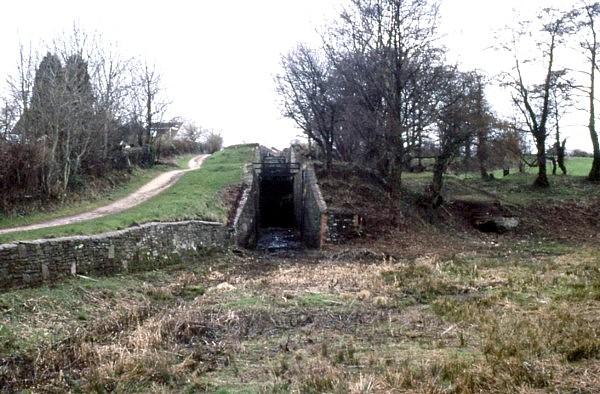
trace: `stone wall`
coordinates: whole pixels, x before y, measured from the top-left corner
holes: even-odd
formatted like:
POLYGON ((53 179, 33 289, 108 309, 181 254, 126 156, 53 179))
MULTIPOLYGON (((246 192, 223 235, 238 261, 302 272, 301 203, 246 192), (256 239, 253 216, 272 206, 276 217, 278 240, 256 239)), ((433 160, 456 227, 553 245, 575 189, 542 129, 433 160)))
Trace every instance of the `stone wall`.
POLYGON ((313 248, 320 248, 324 242, 327 231, 327 206, 322 196, 317 182, 317 178, 313 166, 309 164, 303 167, 304 180, 303 193, 302 235, 304 244, 308 247, 313 248))
POLYGON ((304 204, 304 171, 298 171, 293 178, 293 188, 294 210, 294 217, 297 228, 302 228, 304 204))
MULTIPOLYGON (((256 243, 258 219, 259 217, 259 192, 260 188, 258 180, 253 168, 252 163, 246 166, 243 178, 242 187, 242 195, 239 201, 232 226, 234 231, 234 238, 236 245, 246 248, 253 248, 256 243)), ((266 154, 263 146, 258 146, 255 152, 253 162, 261 162, 263 154, 266 154)))
POLYGON ((257 229, 259 214, 259 207, 258 202, 260 189, 258 179, 251 169, 244 175, 244 182, 242 196, 238 205, 235 218, 233 223, 234 235, 236 245, 246 248, 253 248, 257 240, 257 229))
POLYGON ((222 250, 231 245, 232 237, 231 230, 222 224, 199 221, 185 221, 173 223, 149 223, 123 230, 88 236, 79 236, 22 242, 0 245, 0 291, 17 287, 25 287, 54 282, 70 275, 104 275, 131 271, 151 269, 179 262, 185 259, 201 256, 211 250, 222 250))

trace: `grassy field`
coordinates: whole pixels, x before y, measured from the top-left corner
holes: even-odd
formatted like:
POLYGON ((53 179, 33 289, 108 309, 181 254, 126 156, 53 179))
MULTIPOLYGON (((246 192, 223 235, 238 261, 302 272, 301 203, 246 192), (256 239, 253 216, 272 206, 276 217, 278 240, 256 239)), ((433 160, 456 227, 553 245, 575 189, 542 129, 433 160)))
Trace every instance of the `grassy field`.
MULTIPOLYGON (((570 158, 566 163, 569 175, 548 175, 552 187, 548 189, 537 189, 532 186, 536 176, 535 167, 522 174, 513 170, 509 176, 503 178, 501 170, 494 172, 495 179, 490 181, 482 181, 478 174, 448 174, 445 178, 445 194, 448 199, 492 201, 499 201, 506 204, 524 206, 531 204, 544 202, 551 203, 580 201, 586 201, 598 195, 598 185, 587 182, 586 177, 592 162, 592 158, 570 158)), ((421 193, 430 182, 432 174, 428 172, 422 173, 403 173, 403 185, 406 190, 413 193, 421 193)))
POLYGON ((19 240, 33 239, 71 235, 92 234, 124 228, 137 224, 153 221, 170 221, 190 219, 198 219, 225 222, 227 213, 224 205, 220 202, 218 193, 226 187, 240 181, 243 165, 252 160, 253 146, 239 146, 232 148, 228 148, 216 153, 206 160, 200 169, 185 173, 176 184, 155 197, 135 207, 120 213, 89 221, 64 226, 0 235, 0 243, 4 243, 19 240))
POLYGON ((524 241, 472 238, 435 238, 435 234, 419 243, 410 238, 389 244, 378 242, 369 244, 370 250, 331 248, 325 252, 292 256, 211 256, 205 260, 163 270, 111 278, 75 279, 54 287, 14 291, 0 296, 0 358, 7 367, 0 369, 0 383, 10 390, 29 387, 39 391, 196 392, 203 391, 223 393, 297 392, 369 393, 374 392, 466 393, 489 392, 593 392, 600 384, 600 254, 595 247, 524 241))
MULTIPOLYGON (((592 164, 592 158, 586 157, 566 157, 565 163, 567 170, 568 175, 583 177, 587 176, 589 174, 592 164)), ((497 179, 503 177, 503 169, 497 169, 492 172, 497 179)), ((532 174, 537 172, 537 168, 531 168, 526 166, 525 171, 532 174)), ((469 178, 474 177, 476 178, 480 176, 477 172, 472 174, 468 174, 465 176, 469 178)), ((552 170, 552 166, 550 160, 547 162, 549 174, 552 170)), ((518 172, 518 168, 512 168, 510 172, 518 172)), ((560 173, 560 169, 557 168, 558 173, 560 173)))
POLYGON ((571 157, 566 160, 566 164, 567 170, 570 175, 579 176, 588 176, 592 166, 592 158, 582 157, 571 157))

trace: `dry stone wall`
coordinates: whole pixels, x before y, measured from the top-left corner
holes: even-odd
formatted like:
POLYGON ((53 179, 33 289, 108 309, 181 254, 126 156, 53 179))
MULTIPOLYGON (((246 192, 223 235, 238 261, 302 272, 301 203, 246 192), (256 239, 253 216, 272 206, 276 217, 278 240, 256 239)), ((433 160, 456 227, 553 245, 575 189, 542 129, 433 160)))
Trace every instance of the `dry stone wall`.
POLYGON ((105 275, 123 272, 146 270, 168 265, 203 255, 213 250, 223 250, 232 244, 232 231, 223 224, 199 221, 184 221, 173 223, 150 223, 118 231, 89 236, 79 236, 20 242, 0 245, 0 291, 18 287, 26 287, 53 282, 72 275, 105 275))

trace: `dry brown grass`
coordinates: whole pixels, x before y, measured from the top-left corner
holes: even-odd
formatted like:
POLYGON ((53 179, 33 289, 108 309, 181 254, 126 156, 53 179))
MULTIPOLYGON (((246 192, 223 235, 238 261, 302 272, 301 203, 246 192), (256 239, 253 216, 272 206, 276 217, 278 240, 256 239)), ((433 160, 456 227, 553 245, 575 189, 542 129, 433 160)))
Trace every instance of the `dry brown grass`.
MULTIPOLYGON (((483 237, 465 240, 452 238, 433 244, 402 250, 403 240, 393 244, 385 240, 370 247, 332 248, 321 253, 276 256, 251 254, 241 257, 223 256, 199 272, 183 268, 140 280, 136 287, 110 296, 102 287, 87 289, 86 301, 96 305, 87 311, 89 318, 69 339, 51 347, 42 340, 34 352, 23 352, 21 361, 0 367, 0 376, 15 376, 11 388, 32 388, 39 391, 128 392, 191 392, 204 391, 373 393, 378 392, 442 393, 519 392, 594 392, 600 385, 600 253, 589 245, 580 250, 568 246, 495 240, 483 237), (24 371, 29 361, 38 373, 28 376, 24 371)), ((42 326, 74 327, 61 309, 32 320, 31 334, 42 326)), ((19 322, 42 311, 31 311, 31 305, 57 305, 56 295, 50 289, 42 298, 26 297, 19 322)))

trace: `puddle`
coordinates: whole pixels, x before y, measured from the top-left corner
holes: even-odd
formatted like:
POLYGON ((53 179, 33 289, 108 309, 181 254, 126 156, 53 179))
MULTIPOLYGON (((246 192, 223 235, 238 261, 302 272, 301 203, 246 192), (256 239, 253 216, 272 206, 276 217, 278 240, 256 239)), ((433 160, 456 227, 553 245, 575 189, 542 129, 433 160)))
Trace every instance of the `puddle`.
POLYGON ((284 250, 299 250, 303 247, 297 230, 288 228, 264 228, 260 230, 256 248, 256 250, 261 251, 274 252, 284 250))

